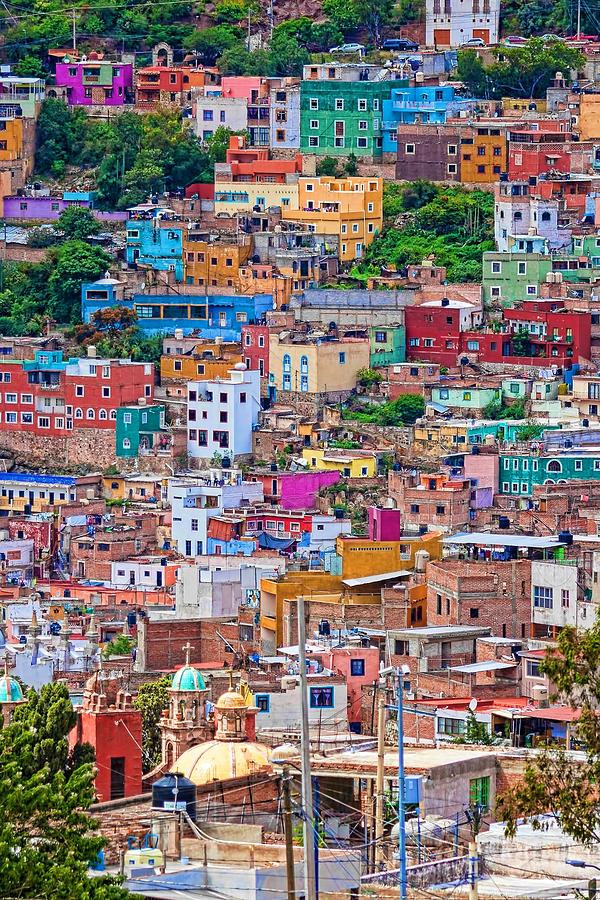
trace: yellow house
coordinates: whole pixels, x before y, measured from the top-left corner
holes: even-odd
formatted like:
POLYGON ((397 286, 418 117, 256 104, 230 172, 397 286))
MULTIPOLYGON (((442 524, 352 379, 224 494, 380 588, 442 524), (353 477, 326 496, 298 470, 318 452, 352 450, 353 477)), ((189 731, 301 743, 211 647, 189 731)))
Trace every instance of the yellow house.
POLYGON ((414 426, 413 444, 416 451, 430 453, 452 450, 459 451, 467 446, 467 439, 471 425, 466 421, 460 420, 430 421, 424 420, 422 424, 417 422, 414 426))
POLYGON ((299 197, 298 175, 289 175, 287 183, 224 181, 215 181, 215 190, 214 207, 216 216, 235 216, 241 212, 250 212, 257 209, 264 211, 272 207, 280 207, 284 209, 298 209, 299 197))
POLYGON ((213 241, 207 240, 206 232, 183 229, 182 245, 186 284, 210 287, 227 287, 238 290, 239 286, 239 268, 246 263, 252 252, 253 243, 250 236, 240 235, 238 239, 232 236, 223 240, 213 241))
POLYGON ((228 373, 235 364, 243 361, 243 356, 238 343, 217 344, 212 343, 198 343, 191 353, 162 354, 160 364, 160 370, 161 380, 172 381, 209 380, 219 377, 229 378, 228 373))
POLYGON ((291 204, 282 207, 282 219, 308 225, 315 233, 337 235, 339 239, 339 257, 343 262, 362 258, 366 247, 370 245, 382 227, 383 179, 374 177, 362 178, 336 178, 322 177, 300 177, 298 203, 296 207, 291 204))
POLYGON ((159 476, 139 474, 141 475, 128 475, 106 476, 103 479, 105 498, 111 500, 125 500, 143 502, 153 499, 159 500, 161 497, 164 478, 159 476))
POLYGON ((416 553, 420 550, 428 551, 431 559, 439 559, 441 554, 441 531, 421 535, 402 537, 401 541, 372 541, 367 539, 352 537, 338 537, 336 543, 336 553, 341 558, 342 578, 361 578, 388 572, 414 569, 416 553))
POLYGON ((349 392, 355 389, 358 370, 369 367, 370 351, 370 343, 368 338, 347 338, 341 340, 323 341, 322 336, 300 335, 292 337, 271 333, 269 341, 269 370, 271 377, 270 384, 280 390, 307 393, 349 392))
POLYGON ((579 112, 578 125, 580 136, 580 140, 584 141, 589 140, 595 140, 600 138, 600 95, 593 93, 582 93, 578 95, 579 107, 579 112))
POLYGON ((304 448, 302 452, 303 458, 310 468, 328 471, 339 471, 342 477, 351 478, 374 477, 377 471, 377 462, 376 455, 369 451, 304 448))

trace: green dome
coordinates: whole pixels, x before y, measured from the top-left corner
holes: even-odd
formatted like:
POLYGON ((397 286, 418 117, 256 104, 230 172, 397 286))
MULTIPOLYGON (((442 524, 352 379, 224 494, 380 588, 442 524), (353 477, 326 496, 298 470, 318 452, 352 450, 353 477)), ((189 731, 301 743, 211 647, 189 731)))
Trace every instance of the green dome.
POLYGON ((10 676, 4 675, 0 680, 0 703, 9 702, 19 702, 24 700, 22 689, 17 681, 10 676))
POLYGON ((183 691, 203 691, 206 689, 204 680, 200 672, 190 665, 185 665, 176 672, 173 678, 172 685, 172 690, 183 691))

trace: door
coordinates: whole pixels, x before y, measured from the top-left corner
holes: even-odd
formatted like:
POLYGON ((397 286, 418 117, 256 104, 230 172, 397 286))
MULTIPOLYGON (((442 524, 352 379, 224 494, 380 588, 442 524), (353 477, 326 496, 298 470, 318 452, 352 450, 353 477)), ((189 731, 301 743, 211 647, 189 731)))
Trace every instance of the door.
POLYGON ((479 38, 483 40, 487 44, 489 44, 489 29, 485 28, 473 28, 473 38, 479 38))
POLYGON ((441 668, 444 669, 449 667, 451 660, 451 642, 447 641, 441 643, 441 668))
POLYGON ((450 46, 450 29, 434 29, 434 44, 436 47, 441 46, 450 46))
POLYGON ((110 763, 110 800, 120 799, 125 796, 125 757, 112 757, 110 763))
POLYGON ((156 586, 158 587, 162 587, 163 581, 163 575, 162 571, 157 571, 156 576, 156 586))

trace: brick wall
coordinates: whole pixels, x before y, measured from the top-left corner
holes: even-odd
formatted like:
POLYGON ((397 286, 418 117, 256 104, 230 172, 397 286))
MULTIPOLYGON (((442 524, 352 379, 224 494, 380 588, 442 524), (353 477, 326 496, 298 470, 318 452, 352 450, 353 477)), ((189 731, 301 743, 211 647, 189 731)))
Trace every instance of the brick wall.
POLYGON ((49 459, 59 460, 62 468, 77 465, 86 465, 96 469, 100 460, 104 468, 117 462, 115 454, 115 434, 113 429, 75 429, 67 436, 55 437, 36 435, 31 433, 0 431, 0 450, 5 450, 14 455, 17 463, 20 461, 34 465, 46 466, 49 459))
POLYGON ((517 560, 505 562, 484 561, 474 562, 456 560, 430 561, 427 566, 428 591, 427 596, 427 621, 429 625, 453 624, 487 626, 491 628, 493 635, 520 638, 528 634, 531 618, 531 564, 529 560, 517 560))
MULTIPOLYGON (((194 648, 191 653, 192 663, 221 663, 225 666, 234 663, 235 655, 229 651, 223 639, 231 643, 237 653, 242 648, 239 636, 239 625, 228 620, 215 619, 166 621, 151 621, 140 619, 138 625, 138 654, 136 660, 136 671, 158 671, 171 670, 185 663, 185 654, 182 648, 189 641, 194 648)), ((243 648, 248 654, 258 648, 244 640, 243 648)))

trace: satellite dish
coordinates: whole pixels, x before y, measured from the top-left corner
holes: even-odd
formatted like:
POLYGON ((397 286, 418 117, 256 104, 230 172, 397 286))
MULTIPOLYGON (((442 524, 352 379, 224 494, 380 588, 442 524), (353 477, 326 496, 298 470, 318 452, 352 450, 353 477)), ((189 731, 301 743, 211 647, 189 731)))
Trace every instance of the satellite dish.
POLYGON ((476 698, 472 698, 469 703, 468 706, 470 711, 474 714, 477 708, 478 704, 478 702, 476 698))

